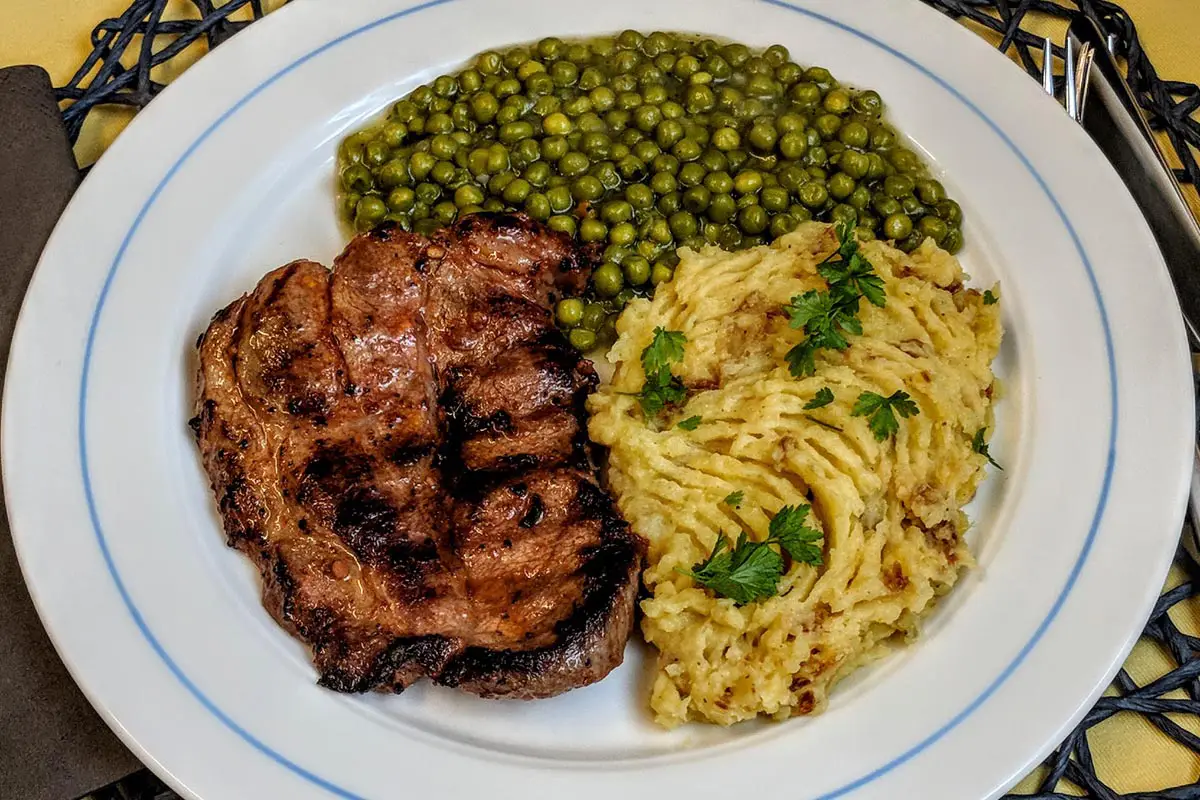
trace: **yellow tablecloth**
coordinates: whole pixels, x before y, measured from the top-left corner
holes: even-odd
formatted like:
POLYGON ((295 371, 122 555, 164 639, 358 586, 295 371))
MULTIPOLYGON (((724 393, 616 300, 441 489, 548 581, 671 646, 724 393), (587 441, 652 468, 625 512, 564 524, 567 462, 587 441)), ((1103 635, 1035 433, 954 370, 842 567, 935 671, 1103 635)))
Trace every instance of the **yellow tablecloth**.
MULTIPOLYGON (((47 68, 57 86, 65 83, 89 51, 88 33, 98 20, 118 14, 128 6, 128 0, 4 0, 0 9, 0 67, 20 63, 37 63, 47 68)), ((1100 778, 1121 793, 1145 792, 1200 782, 1200 757, 1173 743, 1140 717, 1123 713, 1092 729, 1089 739, 1100 778)), ((1122 0, 1135 21, 1145 47, 1162 77, 1200 84, 1200 4, 1190 0, 1122 0)), ((89 121, 76 149, 80 164, 95 160, 128 119, 119 112, 89 121)), ((1143 640, 1136 648, 1125 666, 1134 680, 1143 686, 1172 667, 1168 656, 1158 647, 1143 640)), ((1200 635, 1200 602, 1174 611, 1175 621, 1193 635, 1200 635)), ((1048 23, 1043 33, 1061 40, 1062 26, 1048 23)), ((1176 720, 1200 736, 1200 726, 1194 718, 1176 720)), ((1175 569, 1168 582, 1168 587, 1178 585, 1184 577, 1175 569)), ((1019 790, 1033 790, 1033 776, 1019 790)), ((194 48, 193 59, 203 53, 202 48, 194 48)), ((172 75, 155 75, 157 79, 168 80, 172 75)), ((177 8, 185 5, 177 0, 171 0, 177 8)), ((267 0, 268 8, 279 3, 267 0)), ((1182 692, 1167 696, 1185 697, 1182 692)))

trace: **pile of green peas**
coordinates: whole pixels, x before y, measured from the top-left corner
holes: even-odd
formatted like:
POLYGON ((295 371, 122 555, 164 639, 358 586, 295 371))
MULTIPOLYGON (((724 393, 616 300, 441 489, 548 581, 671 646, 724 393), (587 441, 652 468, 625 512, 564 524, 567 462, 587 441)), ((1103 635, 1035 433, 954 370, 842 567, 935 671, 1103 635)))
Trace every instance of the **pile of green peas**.
POLYGON ((339 148, 339 208, 343 219, 361 231, 390 220, 406 230, 427 233, 477 211, 523 211, 553 229, 605 248, 584 297, 562 299, 555 309, 556 319, 580 351, 608 344, 615 337, 614 320, 626 303, 672 277, 679 247, 714 245, 732 251, 766 243, 811 219, 855 225, 860 238, 883 237, 909 252, 927 238, 953 253, 962 247, 962 210, 884 118, 884 104, 876 91, 842 87, 825 68, 798 66, 780 44, 758 51, 743 45, 662 32, 645 35, 629 29, 616 36, 577 42, 548 37, 533 45, 479 54, 471 67, 417 88, 392 106, 385 119, 344 139, 339 148))

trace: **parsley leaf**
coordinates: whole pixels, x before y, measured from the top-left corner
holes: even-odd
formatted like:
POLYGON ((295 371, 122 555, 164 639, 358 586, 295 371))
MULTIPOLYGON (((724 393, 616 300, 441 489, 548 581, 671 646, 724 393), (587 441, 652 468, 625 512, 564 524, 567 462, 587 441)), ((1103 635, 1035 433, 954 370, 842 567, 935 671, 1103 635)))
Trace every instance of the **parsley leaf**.
POLYGON ((862 392, 851 412, 852 416, 869 416, 869 427, 877 441, 883 441, 898 431, 899 425, 896 414, 903 418, 907 418, 919 414, 919 409, 906 392, 898 391, 887 397, 871 392, 862 392))
POLYGON ((973 438, 972 447, 973 451, 984 456, 988 462, 998 469, 1003 470, 1003 467, 994 460, 989 451, 989 446, 985 439, 986 428, 980 428, 975 434, 973 438))
POLYGON ((677 427, 686 431, 692 431, 696 430, 703 420, 700 416, 692 416, 677 423, 677 427))
MULTIPOLYGON (((795 561, 819 567, 824 561, 819 543, 823 538, 822 533, 804 524, 811 506, 785 506, 771 519, 768 538, 760 542, 750 541, 743 530, 731 551, 724 533, 719 536, 708 558, 689 571, 677 568, 678 572, 689 577, 718 596, 733 599, 739 606, 777 594, 779 578, 783 575, 785 563, 782 553, 786 553, 795 561), (772 545, 779 545, 780 551, 773 549, 772 545)), ((736 494, 740 503, 742 492, 735 492, 726 499, 727 504, 736 494)))
POLYGON ((670 364, 683 361, 684 355, 684 346, 687 340, 683 333, 678 331, 669 331, 657 326, 654 331, 652 343, 643 350, 641 361, 648 380, 651 375, 657 375, 665 370, 669 372, 670 364))
POLYGON ((1000 298, 989 289, 984 291, 983 296, 983 301, 984 305, 991 305, 996 304, 1000 298))
POLYGON ((784 506, 771 520, 769 530, 769 540, 778 541, 782 547, 794 560, 815 566, 823 564, 822 550, 816 543, 822 540, 823 533, 804 524, 810 510, 810 505, 784 506))
POLYGON ((777 592, 777 583, 783 572, 784 561, 780 554, 763 543, 749 541, 747 535, 743 530, 732 551, 728 550, 728 540, 723 534, 719 536, 709 557, 690 572, 684 572, 701 585, 720 596, 730 598, 740 605, 771 597, 777 592))
POLYGON ((647 380, 638 398, 644 413, 649 417, 656 416, 669 406, 681 405, 686 399, 686 389, 678 377, 671 376, 669 372, 664 371, 647 380))
POLYGON ((725 504, 735 508, 741 505, 744 498, 744 491, 739 490, 730 493, 729 495, 725 497, 723 501, 725 504))
POLYGON ((680 405, 686 398, 686 389, 680 379, 672 375, 670 370, 671 364, 683 360, 686 338, 682 332, 668 331, 656 326, 652 342, 643 351, 641 359, 645 375, 645 383, 638 397, 644 414, 648 417, 656 416, 669 406, 680 405))
POLYGON ((821 408, 830 404, 834 401, 834 396, 831 390, 827 387, 823 387, 818 391, 810 401, 803 406, 803 410, 811 410, 821 408))
POLYGON ((857 316, 860 298, 864 298, 880 308, 886 304, 886 294, 883 281, 874 271, 870 263, 859 252, 859 242, 852 226, 839 224, 835 229, 839 239, 838 249, 818 265, 818 271, 828 283, 828 291, 811 290, 801 295, 794 296, 784 308, 790 319, 791 328, 805 331, 806 338, 786 354, 790 370, 794 377, 803 377, 815 373, 815 353, 821 349, 843 350, 849 346, 847 335, 862 335, 862 326, 857 316))

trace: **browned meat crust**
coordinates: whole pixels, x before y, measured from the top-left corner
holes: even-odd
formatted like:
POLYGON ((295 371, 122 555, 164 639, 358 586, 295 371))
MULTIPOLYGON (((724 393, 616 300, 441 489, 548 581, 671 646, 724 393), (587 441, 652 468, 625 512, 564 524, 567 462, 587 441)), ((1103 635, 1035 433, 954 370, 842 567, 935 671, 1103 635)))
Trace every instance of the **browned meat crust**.
POLYGON ((429 239, 388 227, 354 238, 330 271, 314 262, 296 261, 267 274, 252 292, 219 312, 200 341, 198 415, 192 422, 230 542, 254 560, 263 577, 264 604, 283 626, 311 645, 322 685, 341 691, 401 691, 422 676, 484 696, 546 697, 599 680, 620 663, 630 630, 644 546, 617 514, 588 462, 582 402, 597 380, 590 363, 579 358, 552 324, 550 309, 562 290, 578 289, 586 278, 585 259, 569 240, 519 215, 479 214, 429 239))

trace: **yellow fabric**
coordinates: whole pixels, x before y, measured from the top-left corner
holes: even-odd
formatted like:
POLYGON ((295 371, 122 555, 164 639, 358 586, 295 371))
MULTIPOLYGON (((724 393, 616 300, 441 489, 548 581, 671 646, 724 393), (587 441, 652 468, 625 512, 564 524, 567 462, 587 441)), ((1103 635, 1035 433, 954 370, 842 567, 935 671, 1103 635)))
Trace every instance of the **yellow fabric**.
MULTIPOLYGON (((0 15, 0 66, 22 63, 39 63, 48 69, 57 85, 65 82, 89 51, 89 31, 100 19, 120 13, 128 4, 128 0, 4 0, 0 15)), ((1117 715, 1093 729, 1089 739, 1100 777, 1121 793, 1142 792, 1200 782, 1200 758, 1173 743, 1142 719, 1132 715, 1117 715)), ((1200 3, 1177 0, 1123 0, 1123 4, 1138 25, 1144 46, 1163 77, 1200 84, 1200 50, 1195 47, 1200 28, 1200 3)), ((76 150, 81 164, 92 163, 128 120, 128 114, 117 112, 89 121, 76 150)), ((1170 668, 1170 660, 1157 646, 1141 641, 1126 664, 1131 677, 1140 684, 1148 683, 1170 668)), ((1200 603, 1193 602, 1175 610, 1174 619, 1192 635, 1200 635, 1200 603)), ((195 13, 191 6, 181 0, 171 0, 168 14, 195 13)), ((1062 39, 1062 25, 1046 23, 1044 33, 1062 39)), ((1200 735, 1200 727, 1194 718, 1176 720, 1200 735)), ((174 76, 183 65, 172 66, 171 73, 154 76, 162 81, 174 76)), ((1174 587, 1184 579, 1176 569, 1167 584, 1174 587)), ((1193 189, 1188 190, 1195 208, 1200 211, 1200 200, 1193 189)), ((193 59, 204 51, 195 47, 188 55, 193 59)), ((1034 784, 1028 779, 1020 788, 1031 789, 1034 784)), ((278 0, 266 5, 278 6, 278 0)))

